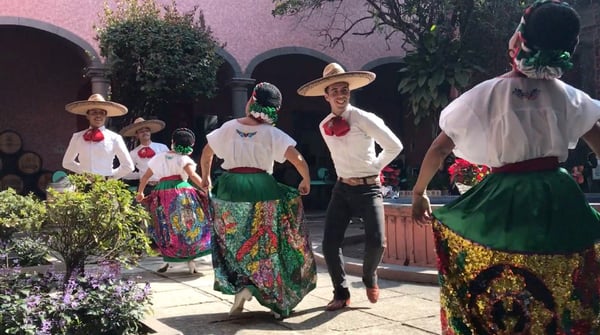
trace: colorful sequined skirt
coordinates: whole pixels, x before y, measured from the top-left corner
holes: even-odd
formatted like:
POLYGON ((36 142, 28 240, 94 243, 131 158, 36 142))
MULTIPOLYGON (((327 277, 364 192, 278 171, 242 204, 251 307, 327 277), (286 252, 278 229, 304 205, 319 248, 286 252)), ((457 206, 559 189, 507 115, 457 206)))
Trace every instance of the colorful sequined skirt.
POLYGON ((184 262, 211 253, 211 236, 212 216, 210 212, 209 200, 205 193, 193 187, 190 183, 179 180, 166 180, 157 184, 144 202, 150 213, 153 221, 148 230, 165 261, 172 262, 184 262))
POLYGON ((297 190, 279 183, 270 175, 262 173, 238 174, 225 172, 215 183, 211 199, 215 216, 213 234, 213 252, 212 257, 215 274, 214 289, 225 294, 235 294, 247 287, 260 304, 284 316, 289 316, 293 309, 317 284, 316 266, 307 229, 304 226, 304 212, 301 198, 297 190))
POLYGON ((552 171, 511 174, 492 174, 455 201, 433 212, 437 220, 433 227, 438 258, 439 281, 441 288, 442 334, 500 335, 505 334, 600 334, 600 216, 587 202, 582 192, 565 170, 552 171))

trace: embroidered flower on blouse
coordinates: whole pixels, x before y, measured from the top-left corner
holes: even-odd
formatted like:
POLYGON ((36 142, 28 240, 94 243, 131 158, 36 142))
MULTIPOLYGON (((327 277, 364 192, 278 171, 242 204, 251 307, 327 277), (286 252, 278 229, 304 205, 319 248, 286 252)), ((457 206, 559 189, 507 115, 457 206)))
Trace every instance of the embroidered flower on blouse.
POLYGON ((251 138, 258 132, 244 132, 238 129, 236 129, 236 131, 240 137, 245 138, 251 138))
POLYGON ((522 92, 524 91, 518 88, 515 88, 512 93, 513 94, 517 96, 518 98, 530 100, 535 100, 539 96, 540 90, 536 88, 532 90, 529 92, 522 92))

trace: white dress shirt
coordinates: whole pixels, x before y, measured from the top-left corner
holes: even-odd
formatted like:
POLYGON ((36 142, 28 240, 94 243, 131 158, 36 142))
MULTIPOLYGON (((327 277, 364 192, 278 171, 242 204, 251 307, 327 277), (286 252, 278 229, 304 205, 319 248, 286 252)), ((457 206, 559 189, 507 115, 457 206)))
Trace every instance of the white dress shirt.
MULTIPOLYGON (((148 168, 148 161, 152 158, 143 158, 138 155, 138 152, 142 149, 148 147, 152 149, 156 154, 169 151, 169 149, 166 145, 161 143, 152 142, 147 146, 140 144, 129 153, 133 161, 134 165, 137 170, 126 175, 123 179, 128 179, 135 180, 140 179, 145 173, 148 168)), ((154 173, 148 182, 153 183, 158 182, 160 178, 154 173)))
POLYGON ((84 140, 83 136, 88 129, 73 134, 63 158, 62 165, 64 168, 79 174, 86 172, 116 179, 119 179, 134 170, 134 165, 122 136, 102 126, 100 129, 104 137, 102 141, 96 142, 84 140), (113 168, 113 162, 116 155, 120 163, 118 168, 113 168))
POLYGON ((357 108, 349 104, 347 109, 340 116, 348 122, 350 126, 349 132, 342 136, 330 136, 325 134, 323 125, 336 115, 331 113, 320 123, 319 129, 330 152, 335 168, 337 176, 343 178, 363 177, 379 175, 380 171, 397 157, 404 147, 396 135, 385 125, 383 120, 374 114, 357 108), (375 148, 375 142, 383 149, 377 156, 375 148))
POLYGON ((588 131, 600 118, 600 101, 593 99, 585 93, 557 79, 551 80, 530 79, 519 77, 498 77, 486 81, 476 86, 456 99, 442 111, 440 118, 440 127, 454 142, 456 155, 473 163, 497 167, 534 158, 557 156, 561 163, 567 159, 569 147, 574 149, 580 137, 588 131))

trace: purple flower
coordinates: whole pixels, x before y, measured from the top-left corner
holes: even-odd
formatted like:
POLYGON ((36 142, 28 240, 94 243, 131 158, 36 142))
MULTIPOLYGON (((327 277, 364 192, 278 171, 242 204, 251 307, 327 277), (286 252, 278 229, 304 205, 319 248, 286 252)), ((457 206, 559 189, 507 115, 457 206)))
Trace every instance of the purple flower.
POLYGON ((34 308, 40 304, 41 298, 39 295, 32 295, 28 297, 26 301, 27 301, 27 307, 31 309, 34 308))
POLYGON ((44 320, 43 319, 41 328, 38 333, 40 335, 51 335, 52 326, 52 322, 49 320, 44 320))
POLYGON ((67 293, 66 292, 63 296, 63 303, 67 305, 70 305, 72 301, 72 297, 71 294, 67 293))

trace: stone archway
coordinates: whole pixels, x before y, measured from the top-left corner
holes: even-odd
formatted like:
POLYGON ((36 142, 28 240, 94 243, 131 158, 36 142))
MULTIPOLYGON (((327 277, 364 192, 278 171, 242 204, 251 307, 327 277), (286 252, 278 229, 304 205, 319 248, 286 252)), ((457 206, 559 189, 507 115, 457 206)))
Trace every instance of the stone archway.
MULTIPOLYGON (((281 54, 281 50, 263 54, 262 62, 255 62, 251 64, 252 72, 247 75, 259 82, 265 81, 276 85, 282 93, 283 99, 277 126, 294 138, 297 142, 296 148, 304 155, 309 165, 312 180, 318 180, 318 170, 323 167, 333 172, 333 165, 326 147, 318 130, 319 123, 329 112, 329 106, 322 97, 303 97, 298 95, 296 91, 302 84, 321 76, 324 67, 330 62, 335 61, 328 57, 316 57, 305 52, 301 54, 281 54)), ((313 183, 311 194, 304 198, 305 206, 309 209, 324 209, 328 202, 331 184, 326 185, 313 183)), ((288 162, 284 164, 276 164, 273 175, 280 181, 291 186, 298 186, 299 176, 295 170, 288 162)), ((331 178, 335 178, 334 172, 331 178)))
POLYGON ((8 16, 0 16, 0 28, 3 26, 14 26, 27 27, 50 33, 72 43, 79 48, 80 54, 86 61, 86 65, 91 65, 94 61, 99 62, 101 58, 94 47, 86 41, 75 34, 58 26, 45 22, 33 19, 8 16))
MULTIPOLYGON (((16 155, 30 151, 37 153, 42 159, 41 171, 54 171, 62 168, 62 157, 73 132, 78 130, 78 118, 64 110, 65 104, 80 99, 87 99, 91 91, 90 80, 84 77, 84 69, 92 63, 83 47, 90 47, 86 43, 76 44, 72 40, 77 40, 72 33, 67 41, 68 32, 58 29, 62 36, 49 31, 51 26, 46 24, 43 30, 37 29, 30 19, 27 25, 7 24, 6 18, 0 23, 0 42, 4 50, 0 55, 0 68, 3 74, 0 79, 0 131, 9 129, 18 133, 22 140, 21 150, 16 155)), ((24 192, 34 191, 36 175, 28 175, 24 192)), ((4 165, 0 174, 4 175, 17 172, 14 165, 4 165)))

